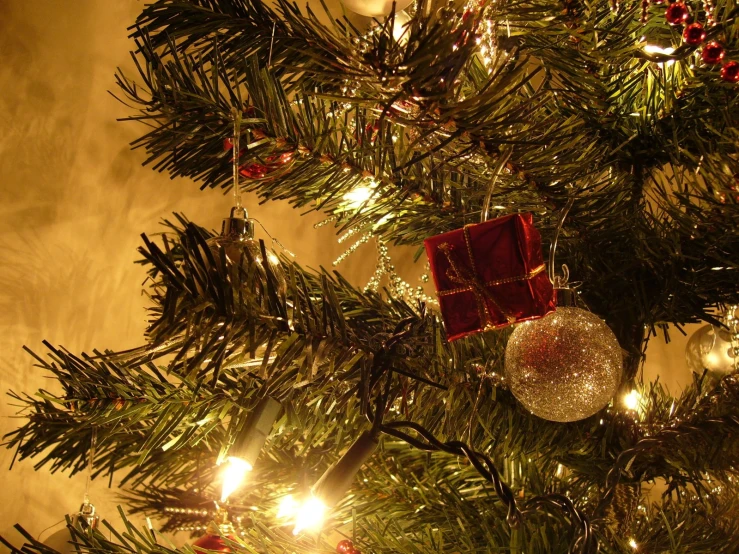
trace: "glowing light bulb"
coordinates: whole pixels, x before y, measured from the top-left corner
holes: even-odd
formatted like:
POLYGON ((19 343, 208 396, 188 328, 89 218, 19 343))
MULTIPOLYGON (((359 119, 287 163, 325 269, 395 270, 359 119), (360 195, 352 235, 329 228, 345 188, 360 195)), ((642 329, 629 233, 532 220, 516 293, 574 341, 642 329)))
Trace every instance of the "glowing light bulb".
POLYGON ((314 532, 320 530, 324 521, 327 508, 325 504, 319 499, 311 495, 304 502, 297 511, 295 518, 295 526, 293 532, 294 536, 303 531, 314 532))
MULTIPOLYGON (((658 54, 669 55, 674 52, 674 48, 670 47, 664 48, 656 45, 650 44, 645 44, 643 48, 644 52, 650 54, 658 54)), ((668 60, 665 62, 657 62, 661 64, 663 63, 667 65, 670 65, 674 63, 674 60, 668 60)))
POLYGON ((252 465, 240 458, 234 457, 229 457, 225 468, 223 472, 223 480, 221 502, 225 502, 232 493, 239 488, 245 479, 248 472, 252 470, 252 465))
POLYGON ((639 407, 641 398, 639 393, 635 389, 623 396, 623 403, 626 408, 630 410, 635 410, 639 407))
POLYGON ((292 495, 287 495, 282 498, 278 507, 276 518, 280 519, 292 519, 295 515, 299 508, 299 504, 292 495))
POLYGON ((349 209, 358 209, 371 199, 374 194, 377 184, 373 179, 368 186, 359 186, 344 195, 343 199, 349 209))
POLYGON ((636 550, 638 549, 638 545, 634 538, 630 538, 628 542, 629 546, 634 550, 636 550))
POLYGON ((408 40, 408 36, 410 32, 407 24, 411 21, 411 17, 403 11, 396 12, 392 32, 394 39, 401 44, 405 44, 408 40))

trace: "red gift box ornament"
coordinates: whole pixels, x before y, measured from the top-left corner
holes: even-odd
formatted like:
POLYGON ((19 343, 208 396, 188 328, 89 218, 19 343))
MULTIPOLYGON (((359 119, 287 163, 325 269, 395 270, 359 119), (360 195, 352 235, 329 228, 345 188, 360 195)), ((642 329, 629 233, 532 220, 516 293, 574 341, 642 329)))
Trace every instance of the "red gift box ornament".
POLYGON ((507 216, 426 239, 425 243, 449 342, 475 333, 507 326, 511 323, 541 318, 555 309, 555 297, 552 285, 545 271, 541 249, 541 238, 534 226, 531 213, 507 216))
MULTIPOLYGON (((514 323, 516 318, 496 302, 493 294, 487 289, 486 285, 479 276, 475 274, 474 259, 470 252, 470 268, 465 267, 455 260, 456 256, 453 245, 445 242, 438 247, 446 256, 451 267, 447 272, 447 277, 453 282, 464 286, 460 288, 438 292, 439 297, 469 291, 474 294, 480 319, 484 324, 483 329, 487 330, 495 327, 493 318, 488 307, 488 303, 492 303, 505 318, 509 324, 514 323)), ((469 249, 470 240, 468 228, 464 227, 465 239, 469 249)))

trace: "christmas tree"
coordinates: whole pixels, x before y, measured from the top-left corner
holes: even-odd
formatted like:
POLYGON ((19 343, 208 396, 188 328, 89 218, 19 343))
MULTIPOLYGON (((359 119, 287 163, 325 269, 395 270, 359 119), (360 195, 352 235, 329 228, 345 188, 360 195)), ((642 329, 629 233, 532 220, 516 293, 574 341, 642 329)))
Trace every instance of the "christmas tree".
MULTIPOLYGON (((233 193, 234 206, 219 235, 179 215, 166 219, 164 234, 142 238, 141 262, 148 269, 149 327, 141 347, 121 352, 74 353, 48 344, 48 352, 31 352, 38 365, 59 381, 63 393, 13 394, 27 420, 4 439, 20 460, 36 456, 39 468, 115 476, 127 490, 128 510, 156 518, 161 531, 192 530, 197 548, 239 552, 527 552, 738 552, 739 383, 737 379, 739 278, 739 102, 739 9, 733 1, 627 3, 562 0, 385 3, 381 1, 347 3, 356 13, 250 0, 161 0, 145 8, 130 30, 138 75, 117 73, 117 96, 145 126, 133 147, 143 149, 152 168, 233 193), (323 213, 353 250, 371 240, 378 244, 377 270, 366 287, 356 287, 336 272, 304 268, 278 243, 253 239, 258 206, 242 206, 242 191, 323 213), (709 325, 691 340, 695 381, 678 397, 638 377, 648 338, 698 320, 709 325), (397 273, 388 252, 395 245, 413 247, 436 287, 412 285, 397 273), (663 494, 646 494, 652 483, 661 483, 663 494)), ((101 524, 85 510, 68 528, 79 552, 174 552, 157 531, 101 524)), ((23 549, 1 540, 16 553, 47 554, 53 550, 28 535, 23 549)))

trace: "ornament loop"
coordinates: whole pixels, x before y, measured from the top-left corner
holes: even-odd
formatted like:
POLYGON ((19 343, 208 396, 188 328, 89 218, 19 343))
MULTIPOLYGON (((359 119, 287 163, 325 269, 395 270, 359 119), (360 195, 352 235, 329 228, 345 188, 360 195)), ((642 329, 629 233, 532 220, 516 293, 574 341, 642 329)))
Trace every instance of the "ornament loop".
POLYGON ((233 140, 232 138, 233 165, 232 169, 234 193, 234 198, 235 208, 239 209, 242 208, 241 191, 240 187, 239 166, 240 156, 241 152, 240 147, 240 131, 241 117, 239 111, 236 107, 232 107, 233 125, 233 140))
POLYGON ((221 236, 230 238, 237 241, 242 241, 254 238, 254 229, 253 220, 249 219, 245 208, 238 206, 232 208, 229 217, 223 220, 221 236))
POLYGON ((567 284, 569 277, 569 271, 566 265, 562 265, 563 274, 560 276, 555 273, 555 260, 559 237, 563 227, 566 218, 574 203, 574 196, 570 196, 560 216, 552 243, 550 247, 548 266, 548 274, 554 288, 563 289, 568 288, 567 284))
POLYGON ((512 149, 509 148, 500 156, 494 173, 487 187, 487 192, 481 212, 481 224, 488 220, 489 210, 493 192, 499 176, 502 170, 506 165, 512 153, 512 149))
POLYGON ((565 264, 561 264, 562 274, 554 274, 551 279, 554 289, 569 289, 569 275, 570 275, 568 266, 565 264))

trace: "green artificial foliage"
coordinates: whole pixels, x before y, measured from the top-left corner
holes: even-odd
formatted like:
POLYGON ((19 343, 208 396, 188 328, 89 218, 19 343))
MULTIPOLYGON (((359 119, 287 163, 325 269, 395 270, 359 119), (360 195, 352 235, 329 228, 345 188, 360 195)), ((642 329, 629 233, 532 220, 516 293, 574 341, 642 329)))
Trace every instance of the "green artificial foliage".
MULTIPOLYGON (((143 150, 152 169, 199 182, 202 188, 231 188, 233 152, 223 148, 238 118, 241 168, 256 167, 262 174, 241 180, 244 190, 325 214, 339 229, 421 249, 424 238, 500 215, 532 211, 547 246, 558 232, 557 256, 579 283, 578 300, 610 324, 624 352, 623 392, 639 387, 644 405, 638 417, 614 403, 586 420, 565 424, 543 421, 522 408, 500 379, 508 330, 488 331, 449 344, 437 309, 396 290, 361 290, 336 273, 310 270, 282 257, 288 288, 282 291, 262 252, 232 263, 209 242, 213 234, 178 215, 155 240, 144 235, 140 258, 149 273, 150 323, 144 345, 132 350, 77 355, 49 344, 46 355, 33 354, 38 366, 60 382, 64 393, 12 394, 27 422, 4 438, 19 460, 35 457, 37 469, 75 473, 86 467, 93 432, 97 438, 93 477, 114 479, 126 488, 126 504, 157 519, 164 531, 205 526, 212 514, 203 509, 219 497, 217 467, 262 396, 271 396, 284 406, 250 478, 252 487, 235 492, 229 504, 240 534, 231 544, 237 552, 333 552, 338 539, 349 536, 366 553, 588 553, 650 552, 731 553, 739 551, 739 378, 700 376, 677 398, 657 384, 637 382, 647 338, 668 325, 716 320, 717 309, 739 302, 739 84, 722 81, 717 68, 699 63, 699 48, 681 42, 681 28, 667 25, 660 6, 647 7, 644 24, 641 4, 550 0, 441 3, 417 0, 403 40, 393 38, 393 16, 360 30, 339 13, 322 18, 285 0, 160 0, 145 7, 131 31, 138 75, 117 74, 118 96, 147 131, 131 145, 143 150), (380 436, 380 447, 363 467, 320 536, 294 535, 275 513, 284 494, 302 495, 366 429, 380 436), (656 481, 666 484, 663 496, 649 498, 644 489, 656 481), (346 200, 360 186, 370 197, 357 205, 346 200), (675 47, 666 53, 649 53, 645 43, 675 47)), ((124 517, 125 531, 87 531, 70 527, 80 552, 165 554, 176 551, 163 536, 135 529, 124 517)), ((739 59, 739 9, 733 0, 689 4, 695 20, 706 21, 705 5, 715 6, 707 40, 721 39, 728 58, 739 59)), ((46 554, 50 551, 25 533, 27 544, 13 552, 46 554)))

